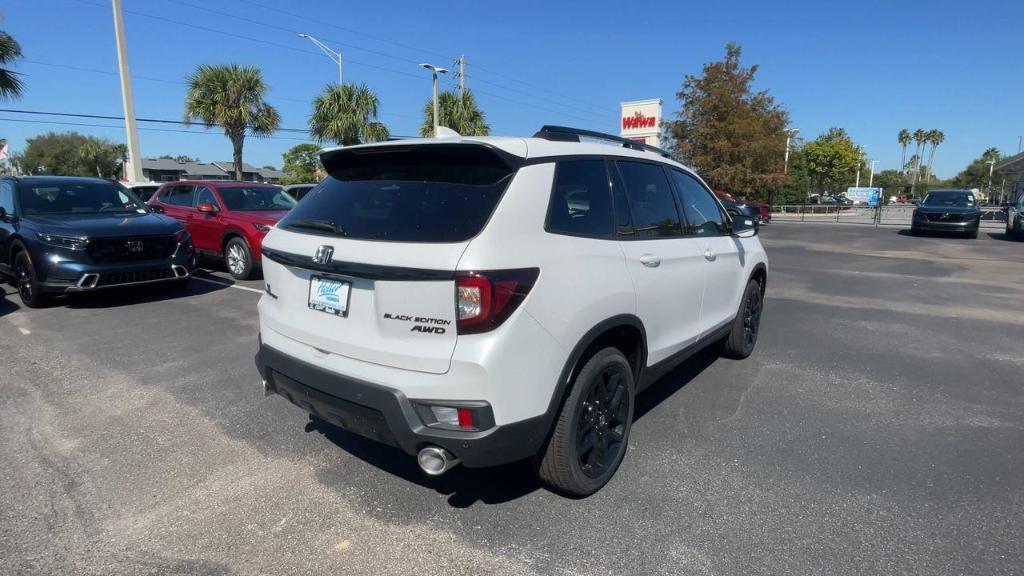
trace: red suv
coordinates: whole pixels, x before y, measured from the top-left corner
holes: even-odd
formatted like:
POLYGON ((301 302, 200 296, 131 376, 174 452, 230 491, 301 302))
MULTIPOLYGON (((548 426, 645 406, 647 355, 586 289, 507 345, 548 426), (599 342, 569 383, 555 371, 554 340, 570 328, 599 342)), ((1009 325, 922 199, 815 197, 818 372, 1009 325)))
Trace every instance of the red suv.
POLYGON ((154 211, 173 217, 185 225, 192 237, 195 248, 203 254, 223 259, 227 269, 235 279, 250 279, 261 260, 261 247, 264 236, 296 203, 278 186, 266 184, 225 181, 177 181, 163 184, 148 202, 154 211))

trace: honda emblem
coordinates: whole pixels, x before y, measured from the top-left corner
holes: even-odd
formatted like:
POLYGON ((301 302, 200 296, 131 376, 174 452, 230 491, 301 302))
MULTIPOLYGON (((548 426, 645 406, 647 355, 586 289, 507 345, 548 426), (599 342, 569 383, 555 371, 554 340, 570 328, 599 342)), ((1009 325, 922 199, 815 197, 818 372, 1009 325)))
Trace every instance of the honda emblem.
POLYGON ((312 259, 315 264, 325 265, 331 262, 333 255, 333 246, 321 245, 317 249, 315 254, 312 259))

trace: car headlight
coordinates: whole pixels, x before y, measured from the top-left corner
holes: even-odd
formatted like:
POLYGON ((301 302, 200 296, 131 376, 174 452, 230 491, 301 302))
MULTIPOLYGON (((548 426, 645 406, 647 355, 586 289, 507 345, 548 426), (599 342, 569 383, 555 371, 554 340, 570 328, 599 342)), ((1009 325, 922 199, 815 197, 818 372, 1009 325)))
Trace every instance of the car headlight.
POLYGON ((51 246, 68 249, 74 251, 82 251, 86 249, 89 239, 87 236, 68 236, 44 233, 36 233, 37 238, 44 243, 51 246))
POLYGON ((253 225, 255 229, 261 232, 268 232, 271 230, 272 226, 260 223, 254 223, 253 225))

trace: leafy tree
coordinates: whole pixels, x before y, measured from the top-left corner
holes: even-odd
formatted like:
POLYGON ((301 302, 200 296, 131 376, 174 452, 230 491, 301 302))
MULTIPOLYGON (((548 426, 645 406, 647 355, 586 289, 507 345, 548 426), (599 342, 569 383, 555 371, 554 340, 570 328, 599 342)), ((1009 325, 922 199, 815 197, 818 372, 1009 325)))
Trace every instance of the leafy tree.
POLYGON ((828 191, 834 193, 852 182, 863 158, 861 149, 857 147, 844 129, 834 127, 804 146, 802 151, 807 173, 815 190, 820 193, 828 191))
POLYGON ((243 152, 244 142, 247 131, 255 136, 270 136, 280 127, 280 117, 276 109, 263 100, 270 88, 263 80, 261 71, 255 67, 232 64, 228 65, 201 65, 187 78, 188 90, 185 101, 185 122, 191 122, 198 119, 208 127, 221 126, 232 144, 236 180, 242 180, 243 152))
POLYGON ((329 84, 313 102, 313 113, 309 120, 310 131, 317 142, 332 141, 345 146, 362 143, 386 140, 389 136, 389 132, 385 125, 377 120, 379 104, 378 97, 364 84, 346 84, 329 84))
POLYGON ((157 157, 157 159, 162 159, 173 160, 180 163, 199 163, 201 159, 186 155, 182 155, 174 156, 167 154, 157 157))
POLYGON ((896 196, 906 193, 907 189, 905 178, 899 171, 890 169, 881 171, 875 174, 873 182, 874 187, 883 188, 882 196, 885 201, 891 196, 896 196))
POLYGON ((704 64, 702 76, 688 75, 676 96, 682 104, 674 119, 663 124, 675 154, 679 159, 697 169, 713 188, 745 193, 749 196, 764 197, 771 191, 780 189, 786 181, 783 171, 788 113, 765 91, 753 92, 752 85, 758 66, 745 68, 740 65, 741 48, 734 43, 728 43, 724 60, 704 64))
POLYGON ((304 143, 293 147, 283 154, 283 165, 282 169, 287 175, 281 179, 281 184, 313 183, 319 180, 317 173, 320 168, 319 153, 320 147, 314 144, 304 143))
MULTIPOLYGON (((451 91, 443 91, 438 94, 438 109, 439 125, 447 127, 464 136, 487 136, 490 132, 490 127, 486 121, 485 115, 479 108, 470 89, 465 89, 461 95, 451 91)), ((424 120, 420 130, 420 135, 426 137, 433 136, 433 101, 429 98, 424 107, 424 120)))
POLYGON ((913 157, 918 160, 912 167, 913 172, 911 185, 912 192, 915 190, 917 182, 921 174, 923 154, 928 141, 928 136, 927 132, 919 128, 912 133, 912 137, 915 143, 915 152, 913 157))
MULTIPOLYGON (((998 162, 1004 158, 997 148, 992 147, 985 150, 980 157, 972 161, 969 165, 950 180, 950 185, 960 188, 970 188, 987 189, 989 181, 990 161, 998 162)), ((992 181, 998 183, 1006 174, 1000 171, 993 171, 992 181)))
POLYGON ((125 145, 75 132, 58 133, 49 132, 42 135, 27 139, 25 150, 17 157, 17 163, 23 173, 35 175, 41 174, 52 175, 115 177, 119 176, 126 151, 125 145))
POLYGON ((21 48, 18 42, 7 32, 0 31, 0 100, 13 100, 19 98, 23 92, 24 86, 19 74, 8 69, 7 66, 22 56, 21 48))

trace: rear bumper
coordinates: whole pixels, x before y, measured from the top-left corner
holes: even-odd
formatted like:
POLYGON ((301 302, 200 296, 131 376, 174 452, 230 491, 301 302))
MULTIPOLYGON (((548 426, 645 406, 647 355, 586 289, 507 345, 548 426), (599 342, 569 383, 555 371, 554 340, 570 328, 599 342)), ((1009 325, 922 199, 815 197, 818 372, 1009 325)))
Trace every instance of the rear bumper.
POLYGON ((262 343, 254 361, 269 391, 278 394, 312 414, 356 434, 394 446, 413 456, 427 445, 441 446, 454 454, 468 467, 485 467, 524 459, 537 454, 546 438, 549 419, 544 415, 475 432, 434 429, 426 426, 418 416, 411 401, 400 391, 331 372, 294 358, 262 343))

